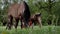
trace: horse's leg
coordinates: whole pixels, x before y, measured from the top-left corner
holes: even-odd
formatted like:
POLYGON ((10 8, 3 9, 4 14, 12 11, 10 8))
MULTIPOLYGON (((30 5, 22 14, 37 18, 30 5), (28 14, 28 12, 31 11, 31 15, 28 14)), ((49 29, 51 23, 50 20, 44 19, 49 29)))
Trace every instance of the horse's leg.
POLYGON ((27 25, 27 23, 25 23, 22 19, 21 22, 21 29, 26 28, 28 28, 26 27, 30 25, 27 25))
POLYGON ((23 28, 22 19, 21 21, 21 30, 23 28))
POLYGON ((22 28, 22 24, 23 26, 22 22, 22 18, 21 21, 21 30, 22 28))
POLYGON ((18 24, 19 20, 20 19, 15 19, 16 21, 15 25, 15 29, 17 29, 18 24))
POLYGON ((11 29, 11 27, 13 23, 12 22, 13 18, 14 17, 10 16, 8 17, 8 21, 6 29, 9 28, 7 29, 11 29))
POLYGON ((29 20, 28 20, 24 22, 25 24, 24 23, 25 27, 25 28, 29 28, 29 20))
POLYGON ((37 21, 40 26, 41 27, 42 27, 41 18, 40 17, 36 18, 39 20, 37 21))
POLYGON ((21 29, 25 27, 24 22, 21 18, 21 29))
POLYGON ((33 30, 33 21, 31 19, 29 22, 29 27, 32 27, 33 30))

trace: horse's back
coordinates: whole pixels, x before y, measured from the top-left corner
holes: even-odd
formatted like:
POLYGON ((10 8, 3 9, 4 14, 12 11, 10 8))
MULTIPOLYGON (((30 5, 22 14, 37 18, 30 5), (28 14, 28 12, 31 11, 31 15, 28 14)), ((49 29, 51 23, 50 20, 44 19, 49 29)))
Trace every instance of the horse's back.
POLYGON ((23 2, 22 1, 19 5, 18 10, 18 15, 20 15, 21 14, 22 16, 25 10, 25 6, 23 2))
POLYGON ((18 10, 17 12, 18 6, 18 4, 13 4, 9 6, 8 11, 8 15, 13 15, 11 16, 16 17, 17 15, 18 10))

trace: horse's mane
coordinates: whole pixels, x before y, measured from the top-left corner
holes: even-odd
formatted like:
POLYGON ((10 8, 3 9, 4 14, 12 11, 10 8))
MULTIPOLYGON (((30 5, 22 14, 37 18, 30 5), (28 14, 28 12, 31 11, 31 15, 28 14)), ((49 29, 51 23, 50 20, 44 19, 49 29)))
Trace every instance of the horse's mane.
POLYGON ((23 1, 25 5, 25 9, 28 10, 29 10, 29 8, 28 4, 24 1, 23 1), (27 7, 27 8, 26 9, 26 7, 27 7))
POLYGON ((24 1, 23 1, 25 8, 24 15, 24 19, 27 24, 30 17, 30 12, 28 4, 24 1))
POLYGON ((23 1, 25 6, 25 8, 24 15, 25 19, 29 19, 30 17, 30 12, 29 7, 25 1, 23 1))

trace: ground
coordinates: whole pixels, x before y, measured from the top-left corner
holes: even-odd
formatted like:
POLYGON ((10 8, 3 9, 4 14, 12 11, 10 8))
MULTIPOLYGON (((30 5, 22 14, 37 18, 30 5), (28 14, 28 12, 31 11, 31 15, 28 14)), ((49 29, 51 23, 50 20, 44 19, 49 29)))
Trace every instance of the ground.
POLYGON ((14 28, 10 29, 12 30, 8 30, 4 29, 7 27, 3 26, 0 26, 0 34, 60 34, 60 26, 42 26, 42 28, 39 28, 39 26, 34 26, 34 28, 32 29, 30 28, 24 29, 20 30, 22 29, 18 26, 17 30, 14 28))

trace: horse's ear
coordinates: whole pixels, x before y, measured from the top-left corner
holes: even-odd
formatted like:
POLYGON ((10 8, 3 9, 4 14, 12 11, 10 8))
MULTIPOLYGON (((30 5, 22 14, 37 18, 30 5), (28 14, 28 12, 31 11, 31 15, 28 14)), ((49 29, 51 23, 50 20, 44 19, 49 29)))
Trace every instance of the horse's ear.
POLYGON ((41 12, 40 15, 41 17, 41 12))
POLYGON ((36 14, 39 16, 41 16, 41 13, 36 14))

